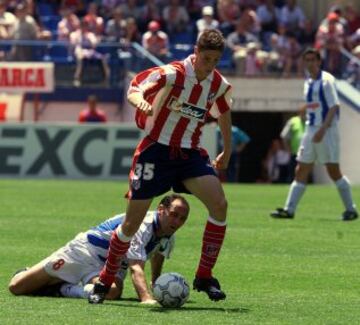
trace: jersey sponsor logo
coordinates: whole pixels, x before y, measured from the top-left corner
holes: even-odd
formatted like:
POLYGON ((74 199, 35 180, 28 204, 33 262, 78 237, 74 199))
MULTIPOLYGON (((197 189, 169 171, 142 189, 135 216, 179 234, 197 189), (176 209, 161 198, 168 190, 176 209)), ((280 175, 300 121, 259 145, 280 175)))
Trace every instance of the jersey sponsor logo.
POLYGON ((194 118, 200 121, 204 121, 205 115, 206 113, 206 109, 192 105, 193 104, 186 103, 179 101, 176 97, 172 97, 169 102, 168 107, 172 110, 176 112, 178 112, 182 115, 186 117, 194 118))
POLYGON ((318 102, 310 102, 306 104, 306 107, 309 109, 315 110, 320 107, 320 103, 318 102))

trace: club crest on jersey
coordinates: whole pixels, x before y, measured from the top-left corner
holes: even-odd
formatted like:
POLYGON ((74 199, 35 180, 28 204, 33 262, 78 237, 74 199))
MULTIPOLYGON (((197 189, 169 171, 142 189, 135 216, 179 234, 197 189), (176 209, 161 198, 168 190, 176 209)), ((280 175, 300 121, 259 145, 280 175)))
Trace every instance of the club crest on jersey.
POLYGON ((207 102, 211 104, 213 104, 215 99, 216 94, 214 92, 210 92, 207 98, 207 102))
POLYGON ((139 178, 137 177, 133 177, 131 180, 131 188, 134 190, 139 190, 141 186, 141 182, 139 178))
POLYGON ((205 116, 206 112, 206 109, 192 105, 192 104, 182 102, 175 97, 171 97, 170 102, 169 100, 168 108, 172 110, 173 111, 178 112, 185 117, 194 118, 200 121, 204 121, 205 116))

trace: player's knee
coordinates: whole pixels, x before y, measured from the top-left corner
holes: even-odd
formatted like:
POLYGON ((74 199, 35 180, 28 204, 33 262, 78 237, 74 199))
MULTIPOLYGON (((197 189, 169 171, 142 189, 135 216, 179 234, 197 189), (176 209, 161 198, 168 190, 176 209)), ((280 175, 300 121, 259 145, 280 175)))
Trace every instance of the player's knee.
POLYGON ((227 201, 225 197, 222 197, 222 198, 213 202, 212 214, 215 219, 219 219, 219 221, 224 221, 226 217, 227 209, 228 205, 227 201))
POLYGON ((336 181, 342 178, 342 175, 339 169, 328 169, 328 174, 330 178, 334 181, 336 181))
POLYGON ((8 286, 9 291, 13 294, 15 295, 19 295, 23 294, 22 288, 20 283, 15 277, 13 278, 12 278, 8 286))

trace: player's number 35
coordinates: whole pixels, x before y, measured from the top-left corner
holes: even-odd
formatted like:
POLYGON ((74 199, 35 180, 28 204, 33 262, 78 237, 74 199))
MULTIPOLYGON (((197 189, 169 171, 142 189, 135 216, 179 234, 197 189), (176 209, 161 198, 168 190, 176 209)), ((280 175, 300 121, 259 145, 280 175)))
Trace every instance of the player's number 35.
POLYGON ((144 180, 151 180, 154 176, 154 171, 155 165, 151 163, 147 163, 143 164, 137 163, 135 169, 135 174, 139 179, 141 178, 144 180))

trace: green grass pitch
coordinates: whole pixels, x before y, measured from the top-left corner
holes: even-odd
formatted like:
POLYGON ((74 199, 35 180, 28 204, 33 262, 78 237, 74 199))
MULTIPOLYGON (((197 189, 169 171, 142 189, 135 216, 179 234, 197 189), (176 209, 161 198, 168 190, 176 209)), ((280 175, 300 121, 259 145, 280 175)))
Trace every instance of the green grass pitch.
MULTIPOLYGON (((287 193, 288 186, 262 185, 226 185, 225 189, 229 203, 227 236, 214 273, 218 277, 228 297, 225 301, 215 303, 208 300, 204 294, 191 291, 189 302, 177 310, 142 306, 135 300, 136 295, 128 278, 125 284, 124 299, 95 306, 82 299, 14 297, 7 290, 8 281, 15 270, 36 263, 64 244, 78 233, 125 209, 126 202, 122 197, 128 185, 124 182, 31 180, 0 180, 0 324, 208 324, 357 324, 360 318, 360 252, 360 221, 345 223, 338 220, 343 208, 334 186, 309 186, 300 205, 295 220, 273 220, 268 215, 272 209, 283 204, 287 193)), ((177 234, 177 245, 172 257, 165 265, 164 271, 175 271, 181 273, 191 282, 199 259, 202 231, 206 218, 206 211, 196 199, 188 196, 191 206, 190 218, 187 223, 177 234)), ((353 196, 360 205, 360 187, 353 187, 353 196)))

